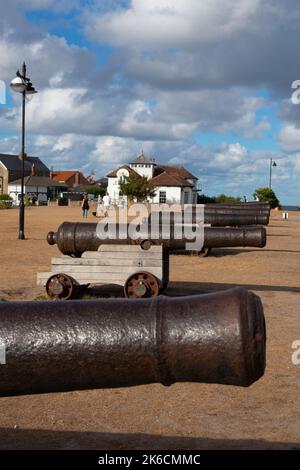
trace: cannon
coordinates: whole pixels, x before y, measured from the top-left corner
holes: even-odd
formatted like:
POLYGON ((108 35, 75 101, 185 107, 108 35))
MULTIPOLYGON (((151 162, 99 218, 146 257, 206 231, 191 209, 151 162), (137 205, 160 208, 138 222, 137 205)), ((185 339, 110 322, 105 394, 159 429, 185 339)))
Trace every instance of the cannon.
MULTIPOLYGON (((266 225, 269 223, 269 215, 265 214, 260 214, 244 211, 241 213, 236 212, 233 210, 224 209, 220 211, 218 210, 208 209, 204 208, 204 223, 215 227, 236 226, 266 225)), ((175 222, 184 223, 187 217, 184 212, 160 212, 157 212, 158 223, 163 224, 163 218, 167 217, 171 224, 175 222)), ((190 213, 190 219, 191 223, 195 224, 198 222, 195 207, 193 207, 190 213)), ((152 217, 154 213, 149 215, 149 222, 151 222, 152 217)))
POLYGON ((205 206, 220 207, 225 207, 240 208, 254 210, 260 208, 265 208, 269 210, 271 209, 271 207, 270 203, 262 201, 258 202, 254 201, 250 202, 242 202, 222 203, 209 203, 205 204, 205 206))
MULTIPOLYGON (((170 224, 170 239, 163 238, 163 225, 158 225, 159 233, 157 238, 141 238, 137 239, 125 238, 121 238, 119 234, 128 233, 128 227, 121 224, 116 224, 116 239, 104 238, 102 239, 97 236, 97 223, 64 222, 59 227, 57 232, 50 231, 47 236, 47 240, 50 245, 56 245, 64 255, 79 257, 86 251, 97 251, 100 245, 105 244, 139 244, 143 249, 147 250, 152 245, 157 245, 162 244, 171 250, 184 250, 186 247, 186 243, 191 241, 184 238, 178 239, 174 238, 174 225, 170 224)), ((211 227, 204 227, 204 244, 203 248, 226 247, 243 247, 247 246, 260 247, 264 247, 266 243, 266 231, 264 227, 256 226, 257 227, 237 228, 211 227)))
POLYGON ((234 288, 222 292, 177 298, 158 297, 154 299, 127 300, 123 299, 88 301, 52 302, 0 302, 0 342, 2 350, 2 359, 0 367, 0 396, 10 396, 89 389, 138 386, 142 384, 159 383, 168 386, 176 382, 197 382, 249 386, 264 374, 265 366, 266 336, 263 308, 259 297, 242 288, 234 288))
POLYGON ((269 210, 265 209, 261 209, 255 210, 239 208, 223 207, 208 207, 204 206, 204 211, 206 215, 213 214, 214 214, 237 215, 250 217, 251 216, 256 216, 260 215, 269 217, 271 215, 270 214, 269 210))

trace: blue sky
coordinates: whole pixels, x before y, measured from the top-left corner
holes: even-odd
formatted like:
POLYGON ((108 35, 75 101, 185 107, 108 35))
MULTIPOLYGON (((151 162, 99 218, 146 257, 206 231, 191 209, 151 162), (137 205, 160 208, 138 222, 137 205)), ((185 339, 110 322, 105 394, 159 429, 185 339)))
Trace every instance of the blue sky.
POLYGON ((254 189, 268 184, 269 162, 271 157, 278 163, 273 173, 273 188, 284 204, 300 204, 300 107, 291 103, 292 82, 300 78, 300 60, 297 48, 299 33, 300 5, 296 0, 246 0, 239 2, 232 0, 91 0, 87 1, 73 0, 13 0, 3 3, 0 25, 0 79, 7 85, 6 104, 0 104, 0 152, 19 153, 20 97, 11 95, 8 85, 23 60, 27 62, 28 72, 39 92, 27 105, 27 152, 39 156, 56 169, 82 169, 86 174, 93 170, 99 178, 115 167, 136 157, 142 151, 163 164, 183 164, 197 175, 204 193, 212 195, 222 192, 250 198, 254 189))

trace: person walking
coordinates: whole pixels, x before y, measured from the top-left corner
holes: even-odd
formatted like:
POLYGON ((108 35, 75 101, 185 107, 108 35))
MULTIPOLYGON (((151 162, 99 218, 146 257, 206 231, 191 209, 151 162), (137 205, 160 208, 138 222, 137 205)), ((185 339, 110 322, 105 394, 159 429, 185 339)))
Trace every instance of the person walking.
POLYGON ((97 206, 96 215, 97 217, 101 217, 103 214, 102 199, 101 195, 98 195, 97 206))
POLYGON ((81 207, 82 207, 82 214, 84 218, 87 218, 88 216, 88 212, 90 207, 89 206, 89 199, 87 193, 84 193, 84 196, 81 207))
POLYGON ((107 217, 108 215, 108 211, 110 207, 110 198, 108 194, 107 192, 103 198, 104 217, 107 217))

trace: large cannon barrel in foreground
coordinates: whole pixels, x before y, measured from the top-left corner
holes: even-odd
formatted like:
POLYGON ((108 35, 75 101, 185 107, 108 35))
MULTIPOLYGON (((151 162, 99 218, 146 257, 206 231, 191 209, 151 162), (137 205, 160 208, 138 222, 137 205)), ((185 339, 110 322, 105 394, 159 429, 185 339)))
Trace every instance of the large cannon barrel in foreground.
MULTIPOLYGON (((102 239, 97 236, 97 223, 65 222, 59 226, 57 232, 49 232, 47 238, 48 243, 51 245, 57 244, 58 248, 63 254, 67 255, 80 257, 86 251, 97 251, 100 245, 105 244, 145 244, 145 237, 135 240, 128 238, 121 238, 120 234, 127 230, 127 226, 120 225, 116 224, 116 239, 102 239)), ((204 227, 204 248, 231 247, 243 247, 247 246, 264 247, 266 243, 266 231, 264 227, 239 228, 204 227)), ((174 239, 174 225, 170 224, 170 239, 163 238, 163 225, 158 225, 159 231, 158 237, 154 239, 150 238, 151 244, 163 244, 173 250, 184 250, 187 242, 191 241, 184 238, 178 239, 174 239)))
POLYGON ((197 382, 249 386, 263 375, 265 367, 265 353, 266 339, 263 309, 259 297, 240 287, 213 294, 175 298, 159 297, 147 300, 127 300, 121 299, 94 301, 42 302, 0 302, 0 344, 6 351, 6 363, 0 365, 0 396, 55 392, 99 388, 124 387, 154 383, 169 385, 176 382, 197 382))

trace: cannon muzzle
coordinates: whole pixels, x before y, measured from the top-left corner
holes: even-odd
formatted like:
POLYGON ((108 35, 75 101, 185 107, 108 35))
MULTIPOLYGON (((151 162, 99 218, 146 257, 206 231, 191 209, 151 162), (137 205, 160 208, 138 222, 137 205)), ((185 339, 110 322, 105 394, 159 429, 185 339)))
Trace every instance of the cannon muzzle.
POLYGON ((52 231, 50 231, 47 235, 47 241, 49 245, 55 245, 57 241, 56 238, 56 233, 52 231))
POLYGON ((0 302, 0 343, 6 354, 5 363, 0 365, 0 396, 18 395, 101 388, 126 387, 154 383, 170 385, 176 382, 199 382, 245 386, 249 386, 263 375, 265 367, 266 336, 263 309, 259 297, 242 288, 235 288, 226 291, 204 295, 176 298, 158 297, 154 299, 132 300, 119 299, 95 301, 42 302, 0 302))

